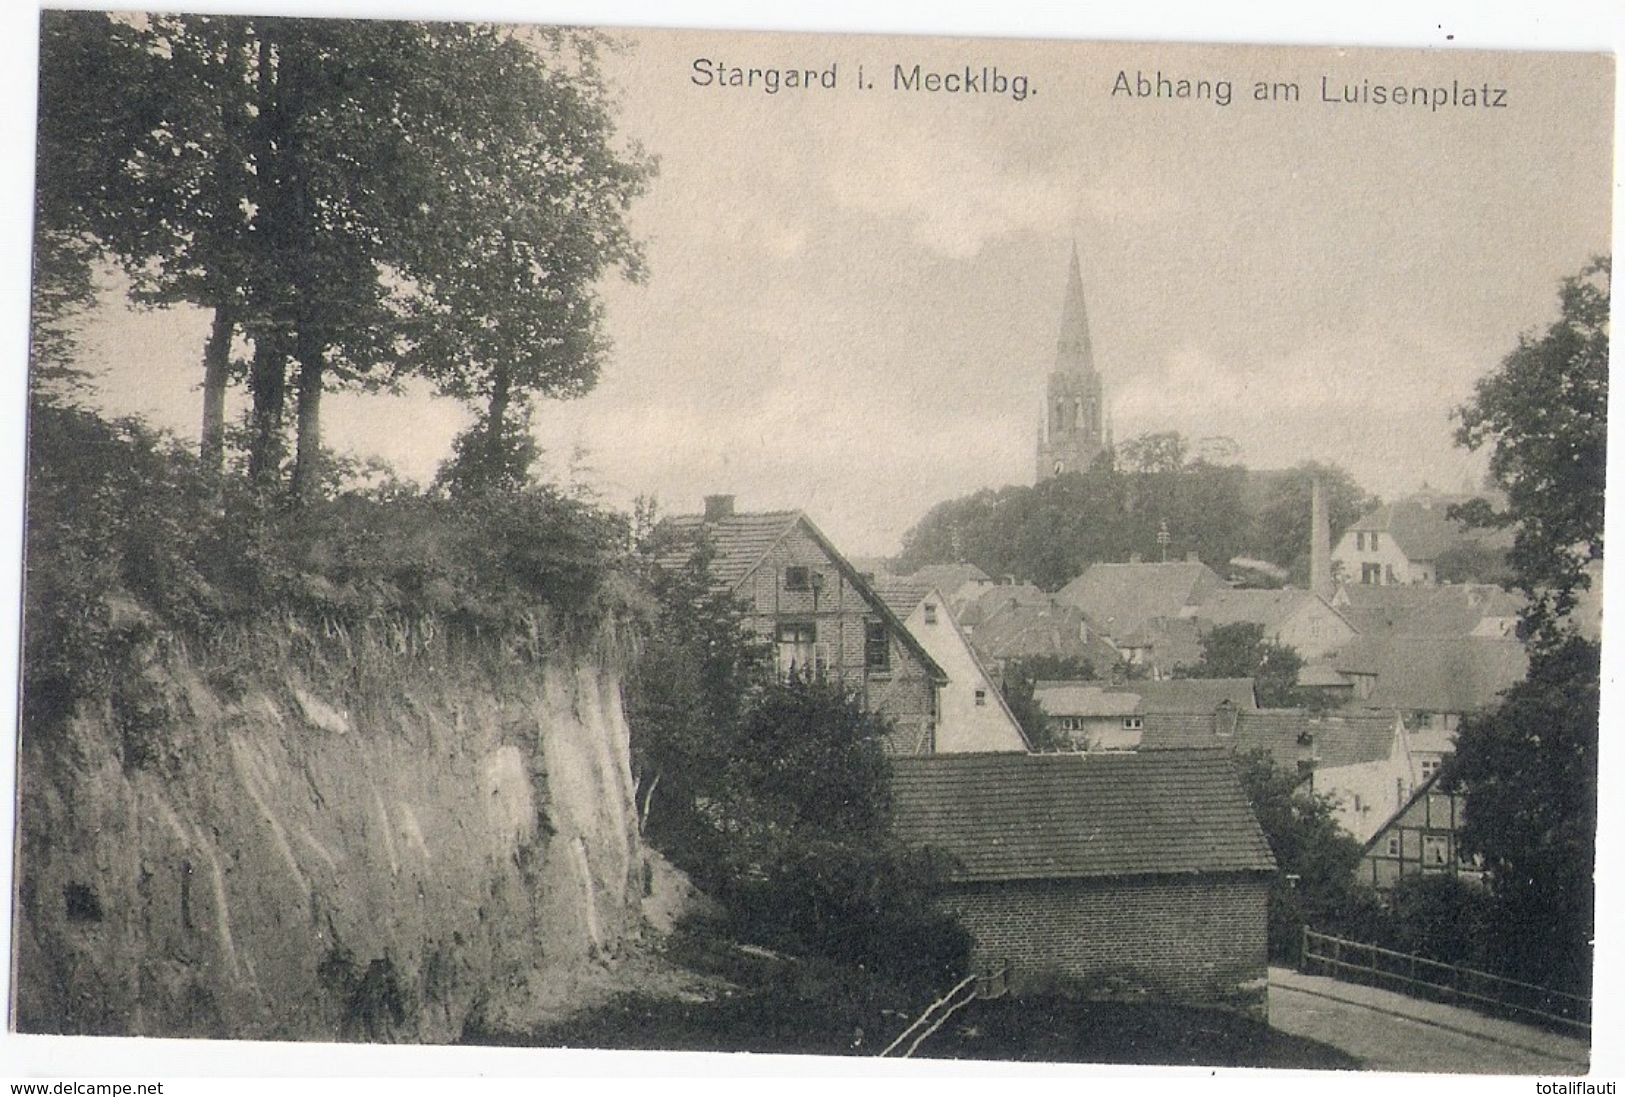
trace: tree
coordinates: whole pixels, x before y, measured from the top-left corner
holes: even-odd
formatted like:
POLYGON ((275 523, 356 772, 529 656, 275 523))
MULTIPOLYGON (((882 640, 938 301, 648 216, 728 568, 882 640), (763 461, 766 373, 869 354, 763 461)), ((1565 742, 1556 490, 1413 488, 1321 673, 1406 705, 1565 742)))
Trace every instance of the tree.
POLYGON ((674 569, 653 566, 667 542, 659 529, 640 547, 655 604, 640 653, 627 674, 626 703, 642 826, 647 836, 683 867, 703 877, 718 872, 723 855, 715 811, 729 796, 726 778, 733 742, 739 737, 748 705, 770 680, 769 649, 747 627, 740 604, 727 592, 715 589, 709 581, 707 552, 696 553, 685 567, 674 569))
POLYGON ((594 285, 611 268, 636 281, 644 275, 643 254, 623 216, 654 172, 655 163, 636 148, 617 150, 609 94, 597 70, 598 53, 611 41, 597 32, 559 29, 532 32, 524 41, 504 29, 474 28, 446 39, 440 58, 443 101, 427 100, 425 112, 457 116, 461 124, 444 140, 422 149, 441 165, 420 201, 435 211, 433 222, 403 239, 403 271, 416 286, 404 303, 409 318, 420 325, 406 365, 434 381, 441 392, 478 405, 478 418, 458 457, 488 466, 473 479, 497 483, 524 474, 507 437, 527 428, 534 396, 577 397, 594 384, 607 349, 594 285))
POLYGON ((1361 844, 1337 825, 1332 800, 1303 791, 1302 777, 1279 768, 1265 750, 1238 753, 1236 761, 1242 785, 1279 866, 1269 896, 1269 950, 1274 960, 1297 961, 1304 925, 1326 932, 1343 933, 1369 941, 1383 919, 1374 892, 1357 882, 1356 871, 1362 856, 1361 844))
POLYGON ((1097 677, 1095 669, 1088 661, 1070 657, 1048 656, 1036 656, 1008 661, 1003 668, 1002 689, 1006 702, 1030 745, 1036 750, 1052 750, 1069 749, 1072 744, 1064 735, 1052 729, 1047 714, 1036 697, 1036 683, 1041 680, 1092 680, 1097 677))
POLYGON ((1331 542, 1334 546, 1342 532, 1364 513, 1378 505, 1378 500, 1363 489, 1346 470, 1336 464, 1305 460, 1272 482, 1266 501, 1252 520, 1248 546, 1262 558, 1290 570, 1294 583, 1307 587, 1312 531, 1312 484, 1317 477, 1320 481, 1326 505, 1331 542))
POLYGON ((1510 688, 1494 711, 1464 721, 1442 779, 1448 788, 1464 790, 1466 804, 1461 848, 1482 858, 1497 902, 1493 917, 1496 951, 1502 967, 1517 978, 1586 993, 1591 981, 1597 805, 1597 757, 1600 717, 1600 649, 1596 644, 1574 635, 1557 644, 1536 649, 1526 680, 1510 688))
POLYGON ((1093 562, 1123 560, 1136 553, 1154 560, 1161 551, 1157 536, 1165 521, 1169 531, 1168 554, 1176 560, 1192 552, 1209 561, 1227 561, 1243 545, 1248 521, 1242 493, 1246 472, 1240 466, 1214 464, 1201 460, 1166 469, 1164 459, 1183 458, 1185 444, 1179 435, 1159 435, 1155 448, 1162 456, 1144 458, 1154 470, 1120 472, 1107 460, 1086 473, 1072 473, 1043 480, 1038 485, 987 490, 936 505, 905 536, 898 566, 909 570, 928 563, 969 561, 993 575, 1013 575, 1051 590, 1065 584, 1093 562))
POLYGON ((1175 668, 1175 676, 1185 678, 1254 678, 1255 692, 1261 708, 1301 707, 1307 699, 1296 683, 1303 661, 1294 648, 1264 638, 1264 625, 1250 622, 1238 622, 1212 628, 1201 636, 1202 658, 1197 664, 1175 668))
POLYGON ((77 347, 72 319, 95 302, 92 270, 102 251, 87 198, 111 173, 108 135, 130 127, 135 96, 115 94, 118 87, 141 88, 141 74, 123 40, 132 32, 109 23, 102 13, 49 12, 42 14, 40 83, 35 190, 35 241, 31 304, 31 399, 60 398, 83 382, 84 374, 74 366, 77 347))
POLYGON ((1600 704, 1600 648, 1580 634, 1571 619, 1578 592, 1587 586, 1586 564, 1602 559, 1608 345, 1609 260, 1601 257, 1562 284, 1560 317, 1540 339, 1525 335, 1497 371, 1479 381, 1473 399, 1459 410, 1458 443, 1471 449, 1491 445, 1490 475, 1508 501, 1498 512, 1481 499, 1461 511, 1473 523, 1515 528, 1514 544, 1508 558, 1516 586, 1529 597, 1523 623, 1532 643, 1526 680, 1507 691, 1496 709, 1464 721, 1441 781, 1466 795, 1462 848, 1481 857, 1490 874, 1497 951, 1512 973, 1533 982, 1551 982, 1584 993, 1591 981, 1600 704))
POLYGON ((84 57, 113 57, 116 80, 57 81, 41 133, 64 152, 41 157, 72 165, 70 193, 91 229, 131 272, 138 300, 159 306, 183 302, 214 310, 205 352, 203 453, 207 464, 220 465, 223 399, 234 333, 253 342, 251 474, 267 484, 278 477, 291 363, 298 425, 291 489, 306 499, 322 484, 321 397, 335 383, 378 389, 413 367, 430 375, 444 392, 479 395, 487 403, 485 459, 499 462, 515 453, 507 441, 530 393, 579 393, 595 380, 603 349, 593 281, 610 266, 638 274, 642 259, 623 217, 653 167, 637 150, 623 154, 612 146, 613 116, 595 62, 600 36, 563 30, 522 41, 518 31, 474 25, 254 17, 154 16, 134 21, 72 15, 61 19, 46 66, 77 73, 84 57), (132 105, 109 121, 90 108, 103 98, 132 105), (98 140, 104 152, 75 156, 98 140))
POLYGON ((1119 465, 1140 473, 1175 472, 1184 467, 1189 449, 1188 441, 1178 432, 1165 432, 1141 434, 1116 446, 1116 455, 1119 465))
POLYGON ((1470 450, 1491 446, 1489 477, 1506 495, 1507 505, 1498 511, 1482 498, 1453 512, 1471 525, 1516 529, 1508 560, 1518 588, 1531 600, 1525 621, 1537 643, 1562 643, 1563 621, 1575 605, 1577 592, 1590 586, 1585 565, 1602 558, 1609 342, 1610 258, 1598 257, 1561 285, 1559 318, 1539 338, 1525 334, 1497 370, 1478 381, 1472 399, 1457 409, 1456 442, 1470 450))

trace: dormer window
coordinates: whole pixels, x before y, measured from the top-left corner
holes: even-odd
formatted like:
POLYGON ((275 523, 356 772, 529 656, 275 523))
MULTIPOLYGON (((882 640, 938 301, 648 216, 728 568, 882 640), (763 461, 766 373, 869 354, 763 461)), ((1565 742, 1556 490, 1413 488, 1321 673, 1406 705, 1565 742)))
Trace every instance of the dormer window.
POLYGON ((810 569, 805 566, 790 566, 785 569, 784 576, 784 586, 787 591, 806 591, 811 589, 811 582, 810 569))

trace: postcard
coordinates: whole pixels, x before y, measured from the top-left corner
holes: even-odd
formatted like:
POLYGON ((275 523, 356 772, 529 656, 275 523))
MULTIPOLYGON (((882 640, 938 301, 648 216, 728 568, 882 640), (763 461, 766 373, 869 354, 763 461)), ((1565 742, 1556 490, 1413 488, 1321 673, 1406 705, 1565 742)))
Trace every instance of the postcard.
POLYGON ((112 1038, 470 1048, 519 1066, 556 1048, 975 1062, 1511 1076, 1591 1087, 1596 891, 1615 59, 1608 52, 1231 45, 50 10, 40 14, 9 1026, 18 1036, 112 1038))

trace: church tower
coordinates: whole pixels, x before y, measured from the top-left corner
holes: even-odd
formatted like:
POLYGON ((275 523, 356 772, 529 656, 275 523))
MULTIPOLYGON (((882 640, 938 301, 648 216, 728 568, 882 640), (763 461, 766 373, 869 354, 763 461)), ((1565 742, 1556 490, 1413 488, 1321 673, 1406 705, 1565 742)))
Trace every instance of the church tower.
POLYGON ((1049 376, 1037 447, 1036 477, 1038 481, 1067 472, 1087 471, 1106 445, 1102 385, 1094 365, 1083 292, 1080 261, 1074 243, 1063 302, 1055 365, 1049 376))

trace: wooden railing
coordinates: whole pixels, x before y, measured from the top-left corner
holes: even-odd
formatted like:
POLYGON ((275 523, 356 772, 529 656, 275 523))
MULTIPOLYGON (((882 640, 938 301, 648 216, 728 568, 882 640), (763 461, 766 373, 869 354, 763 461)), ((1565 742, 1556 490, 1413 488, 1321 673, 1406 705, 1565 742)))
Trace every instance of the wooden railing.
POLYGON ((1476 1007, 1486 1011, 1530 1018, 1590 1033, 1592 999, 1467 967, 1316 932, 1304 926, 1299 970, 1307 974, 1323 974, 1348 981, 1384 986, 1417 996, 1476 1007))
POLYGON ((923 1042, 941 1028, 953 1014, 974 1000, 1001 997, 1008 991, 1008 963, 1001 962, 992 967, 966 977, 940 998, 935 1001, 884 1049, 879 1053, 879 1057, 910 1057, 923 1042))

